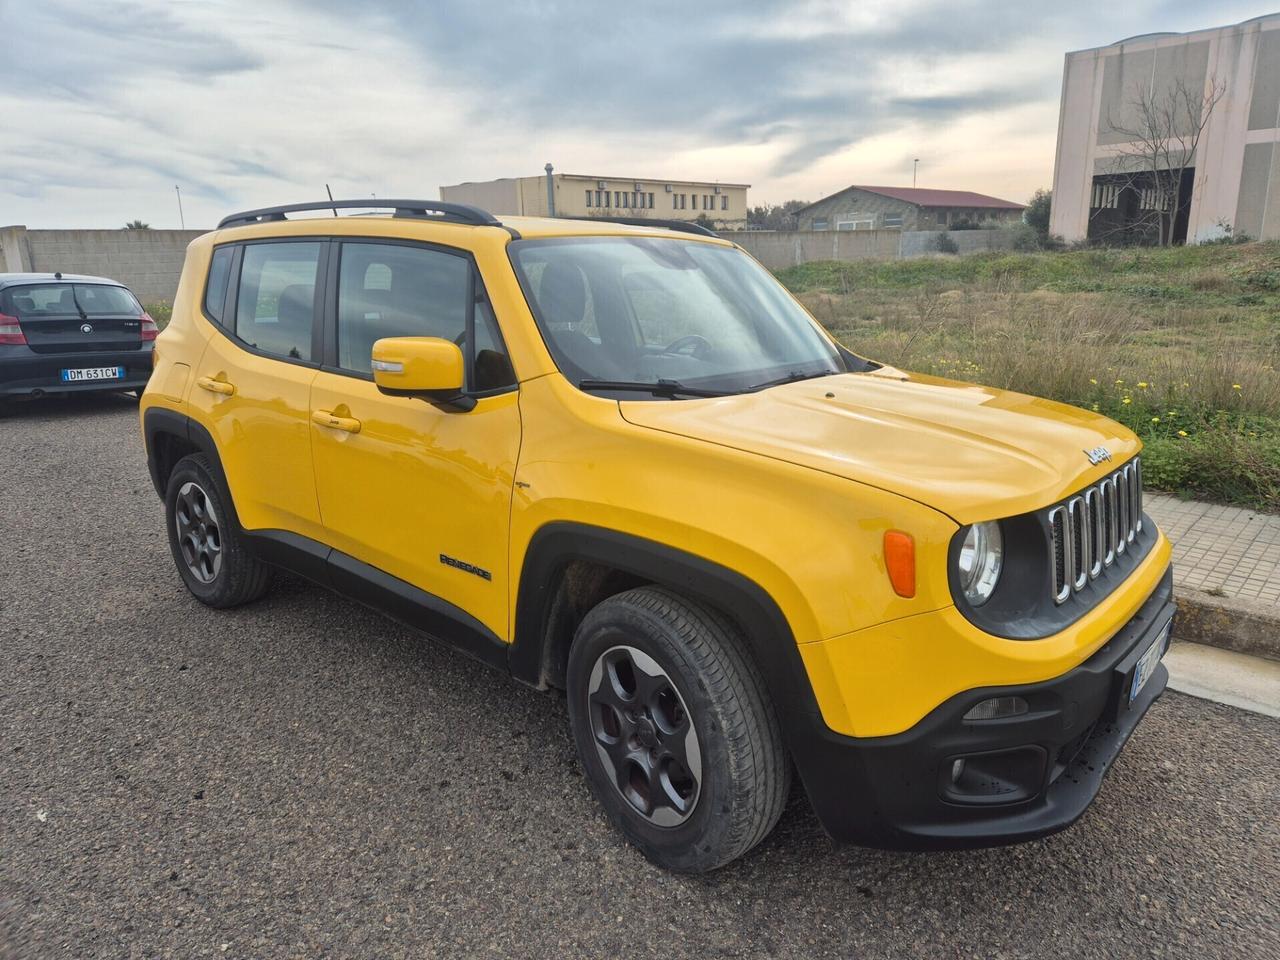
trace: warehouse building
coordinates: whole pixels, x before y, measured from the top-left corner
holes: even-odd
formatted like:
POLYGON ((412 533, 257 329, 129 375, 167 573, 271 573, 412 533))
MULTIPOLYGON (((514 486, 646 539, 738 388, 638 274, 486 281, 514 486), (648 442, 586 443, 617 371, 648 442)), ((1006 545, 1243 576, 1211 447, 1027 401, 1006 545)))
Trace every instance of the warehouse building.
POLYGON ((1255 238, 1280 238, 1280 62, 1280 13, 1235 25, 1183 34, 1148 34, 1098 48, 1068 53, 1065 60, 1050 230, 1068 240, 1153 241, 1148 224, 1166 215, 1173 242, 1210 240, 1229 230, 1255 238), (1196 108, 1176 117, 1147 164, 1141 139, 1132 135, 1160 126, 1144 119, 1144 104, 1159 113, 1185 90, 1196 108))
POLYGON ((748 184, 683 180, 605 177, 550 172, 547 176, 533 176, 440 186, 440 200, 473 204, 496 214, 546 216, 551 212, 560 217, 584 218, 614 216, 695 221, 702 217, 722 229, 742 229, 746 224, 748 184), (549 208, 548 183, 554 198, 554 211, 549 208))
POLYGON ((869 230, 873 229, 932 230, 963 229, 1020 220, 1024 205, 973 192, 907 187, 855 186, 846 188, 797 211, 798 229, 803 230, 869 230))

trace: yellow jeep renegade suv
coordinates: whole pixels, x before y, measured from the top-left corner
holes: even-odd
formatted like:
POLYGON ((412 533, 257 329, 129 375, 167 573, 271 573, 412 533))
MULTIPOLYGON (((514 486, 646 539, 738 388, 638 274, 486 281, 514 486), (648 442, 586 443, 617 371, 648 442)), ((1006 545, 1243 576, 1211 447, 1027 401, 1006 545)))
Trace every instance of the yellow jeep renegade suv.
POLYGON ((383 200, 394 215, 335 216, 366 201, 265 208, 232 216, 190 245, 176 300, 141 407, 142 432, 178 572, 199 601, 226 608, 260 598, 279 567, 351 596, 540 688, 565 689, 573 737, 591 786, 612 822, 653 861, 679 871, 706 871, 742 855, 767 835, 785 805, 794 769, 825 828, 837 839, 893 848, 977 847, 1038 837, 1071 825, 1097 793, 1104 774, 1168 678, 1161 661, 1172 622, 1170 544, 1142 510, 1139 441, 1112 420, 1043 399, 899 371, 859 357, 832 339, 760 265, 733 244, 688 223, 502 218, 465 205, 383 200))

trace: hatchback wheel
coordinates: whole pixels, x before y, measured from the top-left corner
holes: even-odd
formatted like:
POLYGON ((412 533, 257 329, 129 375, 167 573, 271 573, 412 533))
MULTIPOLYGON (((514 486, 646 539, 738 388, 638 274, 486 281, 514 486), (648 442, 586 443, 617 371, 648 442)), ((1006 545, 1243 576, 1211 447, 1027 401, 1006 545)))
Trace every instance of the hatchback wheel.
POLYGON ((259 598, 269 589, 271 573, 247 548, 240 533, 230 500, 215 477, 207 459, 202 454, 186 456, 176 465, 169 478, 165 501, 171 550, 178 570, 190 592, 204 604, 220 608, 236 606, 259 598))
POLYGON ((764 681, 732 624, 717 611, 662 588, 650 587, 625 592, 602 602, 588 614, 577 631, 567 666, 568 706, 575 743, 594 793, 612 821, 652 862, 680 872, 704 872, 744 855, 770 832, 781 813, 790 787, 790 765, 764 681))

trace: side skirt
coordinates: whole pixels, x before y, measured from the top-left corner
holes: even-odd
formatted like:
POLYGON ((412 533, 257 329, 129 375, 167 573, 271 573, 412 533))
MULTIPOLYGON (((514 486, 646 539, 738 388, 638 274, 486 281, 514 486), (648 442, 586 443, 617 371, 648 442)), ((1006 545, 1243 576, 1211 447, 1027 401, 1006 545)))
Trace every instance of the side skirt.
POLYGON ((434 595, 346 554, 303 536, 280 530, 243 531, 243 535, 257 556, 270 565, 299 575, 363 604, 394 620, 492 667, 508 672, 508 645, 482 623, 463 610, 434 595))

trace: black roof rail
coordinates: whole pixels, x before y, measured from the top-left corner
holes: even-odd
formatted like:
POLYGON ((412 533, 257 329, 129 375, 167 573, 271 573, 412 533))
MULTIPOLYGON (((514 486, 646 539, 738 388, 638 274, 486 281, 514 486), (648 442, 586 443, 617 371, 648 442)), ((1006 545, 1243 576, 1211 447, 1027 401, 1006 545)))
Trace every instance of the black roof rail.
POLYGON ((720 234, 694 221, 687 221, 638 217, 614 216, 607 215, 601 216, 592 215, 585 217, 566 217, 562 219, 575 219, 587 222, 599 221, 637 226, 650 226, 668 229, 673 231, 718 238, 720 234))
POLYGON ((393 217, 439 219, 451 222, 481 226, 502 226, 499 220, 485 210, 466 204, 436 201, 397 199, 384 200, 374 198, 357 200, 331 200, 275 206, 239 212, 223 218, 218 225, 218 229, 249 224, 285 221, 288 213, 329 210, 350 209, 393 209, 393 217))

